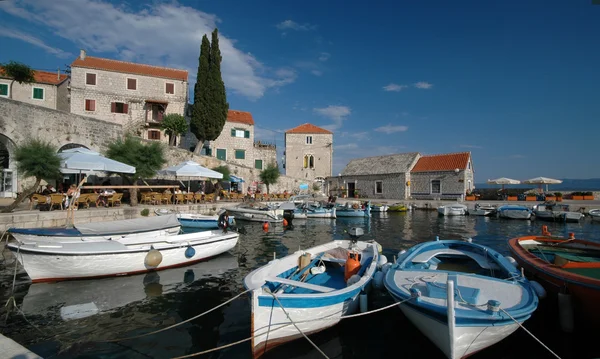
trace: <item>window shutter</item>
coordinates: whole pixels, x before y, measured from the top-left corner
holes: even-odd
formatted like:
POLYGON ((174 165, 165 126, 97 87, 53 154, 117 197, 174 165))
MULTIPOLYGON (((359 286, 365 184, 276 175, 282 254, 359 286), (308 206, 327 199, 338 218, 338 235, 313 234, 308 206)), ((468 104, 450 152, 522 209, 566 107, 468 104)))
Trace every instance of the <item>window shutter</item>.
POLYGON ((244 136, 246 138, 250 138, 250 131, 245 131, 244 136))
POLYGON ((162 111, 158 111, 157 119, 159 123, 160 122, 163 120, 164 112, 162 111))
POLYGON ((236 130, 235 129, 231 129, 231 136, 234 137, 236 136, 236 130))
POLYGON ((126 104, 123 104, 123 113, 127 114, 128 112, 128 104, 124 103, 126 104))
POLYGON ((111 113, 115 113, 116 111, 116 104, 117 103, 113 102, 111 104, 111 113))
POLYGON ((166 83, 166 93, 169 94, 174 94, 174 84, 172 83, 166 83))
POLYGON ((136 90, 137 80, 135 79, 127 79, 127 89, 134 90, 136 90))

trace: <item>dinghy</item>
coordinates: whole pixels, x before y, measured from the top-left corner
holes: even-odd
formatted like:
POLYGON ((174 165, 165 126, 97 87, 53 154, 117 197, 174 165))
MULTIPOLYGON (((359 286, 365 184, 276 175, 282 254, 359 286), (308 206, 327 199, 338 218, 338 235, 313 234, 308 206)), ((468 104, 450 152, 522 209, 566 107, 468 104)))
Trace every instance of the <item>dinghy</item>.
MULTIPOLYGON (((103 236, 87 237, 49 237, 41 236, 37 238, 19 239, 15 236, 15 241, 9 242, 7 246, 11 251, 18 253, 17 258, 33 282, 45 282, 86 278, 91 278, 126 275, 183 266, 210 258, 232 249, 238 241, 239 234, 235 232, 225 233, 219 230, 183 234, 171 233, 149 237, 143 235, 129 236, 114 235, 108 238, 103 236)), ((122 221, 102 222, 105 229, 124 227, 122 221)), ((177 221, 174 215, 155 218, 169 217, 173 220, 177 221)))
POLYGON ((388 207, 388 211, 391 212, 405 212, 409 209, 403 204, 393 204, 388 207))
MULTIPOLYGON (((281 344, 302 337, 302 333, 309 335, 337 324, 342 316, 354 312, 358 307, 359 295, 375 274, 379 257, 379 245, 375 242, 336 240, 272 261, 248 274, 244 280, 245 287, 251 290, 251 307, 252 349, 255 359, 269 350, 281 344)), ((351 233, 356 237, 362 234, 362 229, 352 228, 351 233)))
POLYGON ((358 202, 348 202, 344 204, 336 206, 336 217, 371 217, 371 213, 370 202, 363 206, 358 202))
POLYGON ((403 312, 421 332, 429 338, 448 358, 462 358, 497 343, 519 328, 519 324, 528 319, 537 307, 538 299, 531 285, 508 260, 497 252, 487 247, 469 242, 454 240, 438 240, 431 242, 420 243, 406 251, 400 252, 397 260, 384 277, 384 285, 396 301, 403 302, 400 307, 403 312))
POLYGON ((384 204, 375 204, 371 206, 371 212, 387 212, 389 208, 389 206, 384 204))
POLYGON ((516 205, 505 205, 498 207, 496 213, 498 218, 515 219, 530 219, 532 215, 532 210, 526 206, 516 205))
POLYGON ((283 222, 284 209, 278 207, 282 206, 274 207, 269 205, 258 203, 245 203, 234 207, 225 207, 224 209, 228 210, 230 214, 236 218, 236 220, 243 220, 261 222, 279 223, 283 222))
POLYGON ((600 209, 592 209, 594 210, 590 210, 588 213, 592 220, 593 221, 599 221, 600 223, 600 209))
MULTIPOLYGON (((218 222, 219 216, 217 215, 210 216, 208 215, 185 213, 175 213, 176 216, 181 225, 181 226, 191 228, 214 229, 218 229, 218 222)), ((173 214, 173 212, 169 210, 163 209, 158 209, 154 212, 159 216, 163 216, 173 214)), ((233 226, 235 223, 234 217, 230 215, 229 220, 229 225, 233 226)))
POLYGON ((468 214, 468 208, 466 205, 455 203, 457 204, 450 204, 439 206, 437 210, 439 215, 448 216, 460 216, 468 214))
POLYGON ((294 218, 297 219, 320 218, 336 218, 336 208, 334 207, 329 208, 321 206, 320 202, 308 202, 308 201, 297 205, 294 211, 294 218))
POLYGON ((558 203, 552 201, 536 205, 532 208, 535 215, 535 218, 541 220, 566 223, 567 222, 572 222, 576 223, 584 218, 584 213, 571 211, 568 204, 558 203))
POLYGON ((479 203, 475 205, 474 210, 469 210, 469 215, 480 216, 490 216, 496 212, 496 207, 492 205, 488 204, 479 204, 479 203))

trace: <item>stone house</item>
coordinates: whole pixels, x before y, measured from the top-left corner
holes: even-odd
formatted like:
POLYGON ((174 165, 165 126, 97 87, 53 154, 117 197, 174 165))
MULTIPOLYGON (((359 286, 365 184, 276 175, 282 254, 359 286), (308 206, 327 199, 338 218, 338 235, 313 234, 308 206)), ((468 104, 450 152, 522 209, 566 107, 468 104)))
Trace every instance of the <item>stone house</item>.
POLYGON ((346 195, 352 197, 357 193, 362 197, 378 199, 460 199, 469 191, 473 190, 474 172, 470 152, 433 155, 422 155, 418 153, 407 153, 354 159, 349 163, 339 176, 326 179, 330 194, 338 196, 346 195))
POLYGON ((23 83, 13 82, 11 87, 12 78, 6 76, 0 67, 0 97, 9 98, 18 101, 53 109, 68 112, 70 108, 69 105, 68 91, 69 79, 66 74, 61 74, 60 71, 54 72, 50 72, 34 70, 34 83, 23 83))
MULTIPOLYGON (((160 128, 164 115, 175 113, 183 116, 188 102, 188 72, 183 70, 87 56, 85 51, 81 50, 80 55, 71 65, 71 101, 70 112, 123 125, 124 131, 130 131, 146 139, 168 142, 169 139, 160 128)), ((181 141, 177 137, 176 145, 181 141)))
POLYGON ((333 146, 333 134, 332 132, 309 123, 306 123, 285 132, 285 138, 284 167, 287 176, 298 178, 307 181, 325 182, 325 178, 332 176, 333 146))

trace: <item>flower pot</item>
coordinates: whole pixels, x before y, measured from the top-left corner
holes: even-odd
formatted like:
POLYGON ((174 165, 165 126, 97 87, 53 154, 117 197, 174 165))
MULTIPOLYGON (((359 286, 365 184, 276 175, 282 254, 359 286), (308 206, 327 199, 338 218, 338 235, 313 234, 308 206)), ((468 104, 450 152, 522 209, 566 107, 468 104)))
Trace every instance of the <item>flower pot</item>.
POLYGON ((560 197, 556 197, 556 201, 558 202, 562 202, 563 198, 562 196, 560 197))
POLYGON ((508 196, 507 199, 509 201, 517 201, 518 199, 518 197, 516 196, 508 196))
POLYGON ((572 196, 572 200, 583 200, 584 198, 584 196, 574 195, 572 196))
POLYGON ((547 196, 545 197, 546 201, 556 201, 556 197, 554 196, 547 196))
POLYGON ((476 200, 476 196, 466 196, 465 199, 467 201, 474 201, 476 200))
POLYGON ((526 196, 525 200, 528 201, 536 201, 537 199, 537 197, 535 196, 526 196))
POLYGON ((583 199, 586 200, 594 200, 594 196, 592 195, 585 195, 583 199))

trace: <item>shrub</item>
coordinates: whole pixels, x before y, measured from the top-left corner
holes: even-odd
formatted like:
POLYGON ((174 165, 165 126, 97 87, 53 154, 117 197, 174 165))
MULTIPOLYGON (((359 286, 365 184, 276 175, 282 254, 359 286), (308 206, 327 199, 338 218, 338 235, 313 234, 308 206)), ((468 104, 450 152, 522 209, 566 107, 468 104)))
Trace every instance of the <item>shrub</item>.
POLYGON ((141 211, 141 215, 145 217, 149 216, 149 212, 150 212, 148 208, 146 208, 141 211))

